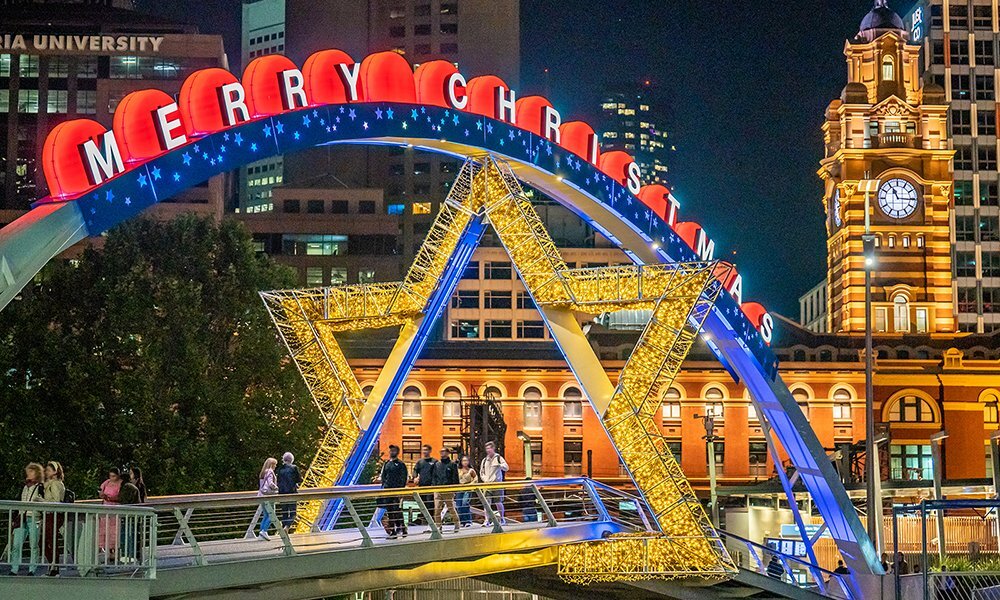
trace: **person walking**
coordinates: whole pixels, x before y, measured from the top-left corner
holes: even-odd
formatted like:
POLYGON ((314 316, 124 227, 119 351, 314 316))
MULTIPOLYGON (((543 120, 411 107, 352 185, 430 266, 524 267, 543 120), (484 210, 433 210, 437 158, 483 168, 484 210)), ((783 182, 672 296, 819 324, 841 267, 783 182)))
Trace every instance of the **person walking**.
MULTIPOLYGON (((428 444, 424 444, 421 449, 422 457, 414 464, 413 471, 413 479, 418 487, 427 487, 432 485, 434 464, 438 461, 431 455, 432 447, 428 444)), ((429 511, 433 505, 433 494, 422 494, 420 498, 429 511)), ((425 524, 422 517, 420 523, 425 524)))
MULTIPOLYGON (((32 510, 16 511, 11 514, 12 540, 9 555, 9 560, 11 568, 11 575, 19 575, 22 558, 23 547, 26 537, 29 544, 29 574, 34 575, 39 562, 39 514, 32 510)), ((44 473, 41 464, 31 462, 24 468, 25 481, 20 494, 20 501, 25 503, 36 502, 44 502, 44 473)))
MULTIPOLYGON (((458 509, 460 523, 462 527, 467 527, 471 526, 472 518, 470 502, 471 491, 461 491, 456 496, 456 505, 458 509)), ((475 469, 471 468, 471 458, 467 455, 463 455, 460 460, 458 471, 459 485, 472 485, 478 482, 478 475, 475 469)))
MULTIPOLYGON (((383 489, 401 489, 406 487, 408 476, 407 467, 399 458, 400 448, 395 445, 389 445, 389 459, 384 462, 380 474, 381 485, 383 489)), ((380 499, 379 505, 386 510, 387 527, 386 527, 388 539, 395 539, 401 535, 405 538, 408 534, 404 521, 401 506, 401 496, 390 496, 380 499)))
MULTIPOLYGON (((434 486, 450 486, 459 484, 458 466, 450 459, 450 450, 443 447, 440 451, 440 460, 435 463, 433 468, 432 479, 434 486)), ((456 505, 454 492, 434 492, 434 519, 439 531, 442 529, 443 517, 442 512, 446 513, 451 512, 454 525, 454 531, 458 532, 460 528, 460 520, 458 510, 456 505)))
MULTIPOLYGON (((303 479, 298 466, 294 464, 294 455, 290 452, 285 452, 282 457, 282 465, 277 469, 276 474, 278 489, 278 494, 293 494, 297 493, 299 485, 302 483, 303 479)), ((293 502, 287 502, 281 504, 279 511, 279 517, 284 528, 287 532, 295 520, 297 513, 297 503, 293 502)))
MULTIPOLYGON (((278 494, 278 489, 275 472, 275 468, 277 465, 277 460, 272 457, 265 460, 259 475, 259 486, 257 496, 261 497, 278 494)), ((266 541, 271 540, 267 531, 271 522, 270 512, 266 508, 266 503, 261 501, 260 508, 262 514, 258 539, 262 539, 266 541)))
POLYGON ((138 466, 132 466, 130 469, 130 479, 137 489, 139 493, 139 500, 138 504, 145 504, 147 499, 147 490, 142 471, 138 466))
MULTIPOLYGON (((44 514, 43 538, 44 542, 44 555, 49 567, 48 575, 53 576, 58 574, 59 545, 58 541, 59 531, 64 521, 64 516, 57 512, 44 514)), ((44 471, 45 475, 44 492, 45 502, 60 503, 64 501, 66 492, 63 469, 60 463, 55 461, 51 461, 46 464, 44 471)))
MULTIPOLYGON (((104 550, 107 554, 108 562, 114 562, 119 540, 119 525, 117 517, 110 515, 101 515, 98 520, 98 547, 104 550)), ((108 478, 100 485, 99 496, 105 505, 120 505, 118 498, 122 484, 121 472, 118 467, 111 467, 108 471, 108 478)))
MULTIPOLYGON (((509 469, 509 465, 501 455, 496 452, 496 444, 492 441, 488 441, 485 446, 486 455, 481 462, 479 473, 480 478, 483 483, 498 483, 503 481, 506 473, 509 469)), ((501 524, 505 524, 504 507, 504 489, 495 489, 487 491, 487 500, 494 505, 496 510, 499 514, 501 524)), ((490 526, 488 515, 484 517, 483 526, 490 526)))
POLYGON ((769 577, 780 580, 784 573, 784 568, 776 554, 772 554, 766 568, 766 575, 769 577))
MULTIPOLYGON (((136 562, 136 552, 135 543, 138 536, 138 519, 134 516, 125 515, 120 523, 119 542, 120 553, 119 562, 126 564, 136 562)), ((122 482, 117 501, 122 505, 136 505, 141 503, 141 496, 140 489, 131 480, 131 470, 127 469, 122 474, 122 482)))

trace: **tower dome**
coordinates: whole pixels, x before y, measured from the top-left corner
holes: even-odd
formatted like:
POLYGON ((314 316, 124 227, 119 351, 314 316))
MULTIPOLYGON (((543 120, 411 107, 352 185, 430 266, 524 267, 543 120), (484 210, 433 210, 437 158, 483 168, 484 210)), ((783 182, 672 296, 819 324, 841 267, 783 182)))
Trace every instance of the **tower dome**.
POLYGON ((887 0, 875 0, 873 9, 863 18, 857 38, 867 41, 872 41, 880 35, 888 31, 895 31, 901 34, 905 34, 905 27, 902 18, 888 6, 887 0))

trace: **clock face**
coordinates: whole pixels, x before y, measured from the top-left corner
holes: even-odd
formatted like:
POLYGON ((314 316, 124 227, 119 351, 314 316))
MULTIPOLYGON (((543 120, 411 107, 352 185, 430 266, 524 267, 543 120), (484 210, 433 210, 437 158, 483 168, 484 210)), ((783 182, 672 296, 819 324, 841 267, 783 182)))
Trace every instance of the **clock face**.
POLYGON ((886 181, 879 190, 878 199, 880 208, 887 216, 897 219, 903 219, 913 214, 917 205, 917 191, 911 182, 902 179, 897 178, 886 181))
POLYGON ((832 201, 833 218, 836 226, 838 227, 842 226, 841 207, 840 196, 839 189, 835 189, 832 201))

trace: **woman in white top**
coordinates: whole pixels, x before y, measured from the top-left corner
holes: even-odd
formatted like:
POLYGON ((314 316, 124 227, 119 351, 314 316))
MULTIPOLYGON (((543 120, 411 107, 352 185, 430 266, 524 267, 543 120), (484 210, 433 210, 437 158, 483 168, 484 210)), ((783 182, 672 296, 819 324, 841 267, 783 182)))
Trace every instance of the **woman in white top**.
MULTIPOLYGON (((491 441, 485 444, 486 455, 480 465, 479 477, 483 483, 502 482, 509 467, 503 456, 496 452, 496 444, 491 441)), ((487 491, 487 498, 494 505, 499 515, 502 524, 506 523, 504 515, 504 489, 495 489, 487 491)), ((490 525, 490 521, 487 515, 483 523, 484 527, 490 525)))
MULTIPOLYGON (((264 463, 259 476, 259 482, 258 497, 277 494, 278 489, 275 471, 277 460, 273 457, 267 459, 264 463)), ((270 524, 270 513, 263 509, 264 506, 262 502, 261 507, 263 514, 260 526, 259 539, 270 540, 267 530, 270 524)))
MULTIPOLYGON (((18 575, 22 559, 22 551, 25 538, 29 541, 30 552, 29 573, 34 574, 39 562, 39 538, 40 516, 36 511, 29 510, 13 513, 12 517, 15 521, 15 526, 12 532, 12 544, 10 550, 11 575, 18 575)), ((25 467, 25 481, 20 497, 20 502, 44 502, 43 469, 40 464, 32 462, 25 467)))

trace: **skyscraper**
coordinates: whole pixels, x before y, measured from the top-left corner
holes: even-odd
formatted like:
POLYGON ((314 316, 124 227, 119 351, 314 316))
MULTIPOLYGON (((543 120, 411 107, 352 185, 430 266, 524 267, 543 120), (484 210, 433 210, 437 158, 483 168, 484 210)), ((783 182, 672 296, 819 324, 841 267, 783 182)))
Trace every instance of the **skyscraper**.
POLYGON ((645 183, 668 185, 670 156, 675 149, 667 131, 668 126, 664 100, 654 93, 650 82, 646 81, 643 85, 607 92, 602 99, 601 147, 605 150, 623 150, 631 154, 641 167, 645 183))
POLYGON ((970 0, 959 2, 927 0, 917 3, 906 20, 912 41, 922 45, 922 67, 924 80, 942 87, 951 106, 948 123, 954 151, 954 200, 952 212, 952 235, 956 306, 960 331, 989 332, 1000 329, 1000 189, 997 150, 997 106, 996 102, 998 22, 997 5, 991 0, 970 0))

